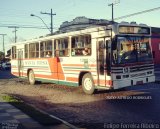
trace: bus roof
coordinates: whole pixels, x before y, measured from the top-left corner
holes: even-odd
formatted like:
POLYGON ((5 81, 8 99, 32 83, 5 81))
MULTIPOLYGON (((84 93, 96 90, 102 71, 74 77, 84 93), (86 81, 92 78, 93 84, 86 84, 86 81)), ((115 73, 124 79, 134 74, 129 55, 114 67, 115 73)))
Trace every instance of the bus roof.
POLYGON ((50 40, 62 37, 66 37, 75 35, 82 34, 82 35, 85 34, 89 34, 93 32, 96 32, 105 30, 108 28, 105 26, 98 26, 94 27, 89 27, 82 30, 71 31, 69 32, 54 34, 55 35, 44 36, 37 38, 32 39, 20 42, 10 44, 13 46, 20 44, 25 44, 34 42, 38 42, 48 40, 50 40))

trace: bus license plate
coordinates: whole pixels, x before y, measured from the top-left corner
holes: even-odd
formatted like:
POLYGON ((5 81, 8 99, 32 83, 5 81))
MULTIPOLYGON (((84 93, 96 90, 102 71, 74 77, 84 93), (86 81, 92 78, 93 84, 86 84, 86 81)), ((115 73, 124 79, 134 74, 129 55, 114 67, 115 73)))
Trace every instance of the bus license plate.
POLYGON ((137 81, 136 84, 139 85, 143 84, 143 81, 137 81))

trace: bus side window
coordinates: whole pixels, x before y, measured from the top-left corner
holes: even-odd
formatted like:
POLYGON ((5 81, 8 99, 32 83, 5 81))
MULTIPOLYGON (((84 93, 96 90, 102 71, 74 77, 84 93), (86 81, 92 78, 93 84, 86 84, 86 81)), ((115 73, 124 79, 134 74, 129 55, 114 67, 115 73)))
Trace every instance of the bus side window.
POLYGON ((44 43, 42 41, 40 44, 40 57, 44 57, 44 43))
POLYGON ((25 45, 25 58, 28 58, 28 49, 29 51, 28 46, 30 45, 26 44, 25 45))
POLYGON ((51 41, 47 41, 46 44, 45 53, 45 57, 52 57, 52 41, 50 40, 51 41))
POLYGON ((52 57, 52 41, 50 40, 48 41, 44 41, 40 43, 40 57, 52 57))
POLYGON ((54 48, 55 56, 58 57, 65 57, 69 56, 69 39, 67 38, 61 38, 63 39, 58 39, 54 40, 54 48))
POLYGON ((13 46, 12 49, 12 59, 16 59, 17 56, 16 51, 16 46, 13 46))
POLYGON ((74 56, 84 56, 91 55, 91 35, 78 35, 80 36, 75 36, 71 38, 71 55, 74 56))
POLYGON ((29 58, 39 58, 39 43, 32 43, 30 44, 29 45, 29 58))

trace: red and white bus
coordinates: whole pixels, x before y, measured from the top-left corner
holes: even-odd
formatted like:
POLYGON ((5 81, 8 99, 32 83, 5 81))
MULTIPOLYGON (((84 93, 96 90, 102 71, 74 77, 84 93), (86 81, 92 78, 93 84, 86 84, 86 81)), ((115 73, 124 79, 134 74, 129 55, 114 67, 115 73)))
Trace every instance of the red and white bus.
POLYGON ((129 86, 146 83, 153 82, 155 81, 154 71, 154 67, 152 55, 151 44, 151 28, 143 24, 139 25, 131 23, 115 23, 115 24, 104 26, 90 27, 80 30, 57 34, 12 44, 12 52, 11 71, 13 75, 21 77, 25 77, 29 79, 30 84, 35 84, 36 81, 42 81, 55 83, 64 85, 73 86, 82 86, 85 93, 89 94, 93 94, 96 89, 117 89, 129 86))

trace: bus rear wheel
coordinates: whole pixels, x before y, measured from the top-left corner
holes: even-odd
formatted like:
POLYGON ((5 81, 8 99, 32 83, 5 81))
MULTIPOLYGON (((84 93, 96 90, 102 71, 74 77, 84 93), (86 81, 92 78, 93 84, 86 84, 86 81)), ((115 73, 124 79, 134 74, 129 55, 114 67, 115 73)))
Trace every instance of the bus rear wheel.
POLYGON ((28 76, 29 83, 32 85, 34 85, 36 81, 35 80, 35 76, 33 70, 30 70, 28 76))
POLYGON ((93 94, 95 90, 95 89, 93 81, 91 74, 88 73, 84 75, 82 79, 82 85, 83 91, 87 94, 93 94))

